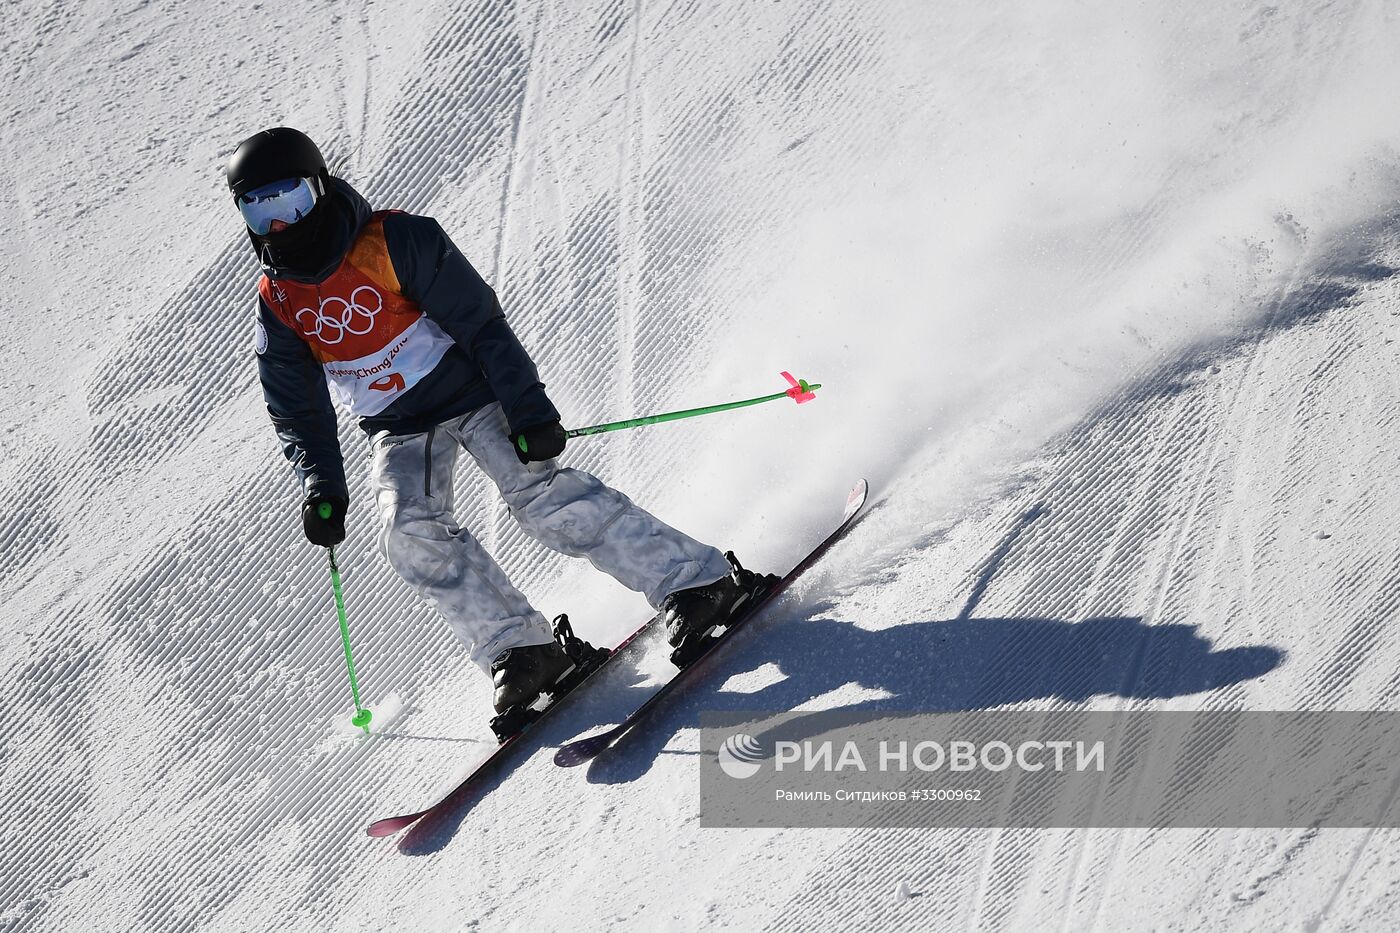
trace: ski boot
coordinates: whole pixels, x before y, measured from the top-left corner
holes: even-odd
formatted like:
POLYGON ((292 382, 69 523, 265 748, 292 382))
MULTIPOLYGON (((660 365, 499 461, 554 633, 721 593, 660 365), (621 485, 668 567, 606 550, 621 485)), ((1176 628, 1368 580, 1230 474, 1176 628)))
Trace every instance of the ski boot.
POLYGON ((503 743, 534 721, 542 712, 581 682, 609 657, 610 652, 593 646, 575 636, 566 615, 560 614, 553 622, 552 627, 555 640, 550 643, 507 649, 492 662, 491 671, 495 686, 494 705, 497 713, 490 724, 499 741, 503 743))
POLYGON ((669 660, 683 670, 714 643, 716 630, 724 627, 745 604, 761 595, 778 577, 758 574, 742 567, 732 551, 723 555, 732 567, 730 574, 710 584, 677 591, 667 596, 660 605, 660 612, 668 642, 673 648, 669 660))

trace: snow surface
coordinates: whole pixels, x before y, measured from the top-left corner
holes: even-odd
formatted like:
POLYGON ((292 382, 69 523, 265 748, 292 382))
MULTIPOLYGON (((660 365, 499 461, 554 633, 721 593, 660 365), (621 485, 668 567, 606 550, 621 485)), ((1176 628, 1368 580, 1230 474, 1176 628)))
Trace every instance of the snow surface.
MULTIPOLYGON (((12 1, 0 7, 0 207, 9 235, 0 270, 6 300, 0 586, 1 930, 729 928, 1379 930, 1400 926, 1400 869, 1390 831, 703 830, 696 817, 698 712, 734 708, 1394 708, 1400 667, 1396 340, 1400 337, 1398 18, 1390 4, 867 2, 861 0, 277 3, 12 1), (544 747, 416 857, 362 833, 370 820, 422 806, 489 749, 487 683, 375 553, 363 439, 343 425, 354 500, 343 563, 363 688, 378 714, 372 737, 344 728, 350 709, 322 555, 300 539, 293 483, 263 412, 251 355, 253 260, 219 173, 237 139, 281 122, 305 128, 375 203, 433 214, 496 287, 570 425, 772 390, 781 368, 826 385, 820 401, 577 441, 567 454, 671 521, 762 566, 781 566, 826 526, 852 478, 869 475, 877 494, 871 518, 718 663, 706 683, 603 768, 554 769, 550 747, 617 718, 665 668, 655 651, 543 732, 544 747)), ((646 614, 639 597, 522 539, 477 474, 462 468, 462 516, 545 613, 569 611, 582 635, 609 642, 646 614)))

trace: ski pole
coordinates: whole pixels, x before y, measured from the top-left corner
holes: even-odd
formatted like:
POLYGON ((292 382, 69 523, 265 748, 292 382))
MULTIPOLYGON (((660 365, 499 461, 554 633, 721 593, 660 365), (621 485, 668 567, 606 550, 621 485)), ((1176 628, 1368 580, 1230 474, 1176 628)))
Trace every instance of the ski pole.
MULTIPOLYGON (((367 734, 372 715, 371 711, 361 705, 356 674, 352 654, 340 574, 336 560, 334 547, 327 547, 332 582, 347 669, 356 711, 351 721, 353 726, 363 728, 367 734)), ((323 502, 317 510, 323 519, 329 519, 333 510, 332 504, 323 502)))
POLYGON ((784 391, 760 397, 703 407, 636 418, 568 430, 567 437, 574 437, 615 431, 737 409, 784 398, 792 398, 798 405, 816 398, 815 390, 821 388, 821 384, 810 384, 804 379, 795 379, 787 372, 781 372, 782 376, 789 382, 790 388, 784 391))

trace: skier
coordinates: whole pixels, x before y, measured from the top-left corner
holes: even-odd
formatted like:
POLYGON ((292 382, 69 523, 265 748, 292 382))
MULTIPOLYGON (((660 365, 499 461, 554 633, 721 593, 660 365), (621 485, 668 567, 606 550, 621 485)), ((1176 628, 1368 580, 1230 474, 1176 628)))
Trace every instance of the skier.
POLYGON ((258 284, 255 348, 263 394, 283 451, 301 481, 303 533, 312 544, 331 548, 344 540, 348 495, 331 391, 370 437, 373 488, 382 525, 381 546, 392 568, 441 613, 493 681, 496 712, 530 704, 574 667, 546 622, 477 542, 453 517, 453 470, 461 447, 486 471, 524 531, 556 551, 583 558, 645 597, 661 613, 669 642, 678 648, 713 628, 750 594, 756 576, 731 567, 722 553, 669 527, 590 474, 558 465, 567 437, 533 362, 505 319, 496 296, 432 218, 397 211, 375 211, 346 181, 330 175, 317 145, 299 131, 279 126, 242 141, 227 163, 226 179, 264 273, 258 284))

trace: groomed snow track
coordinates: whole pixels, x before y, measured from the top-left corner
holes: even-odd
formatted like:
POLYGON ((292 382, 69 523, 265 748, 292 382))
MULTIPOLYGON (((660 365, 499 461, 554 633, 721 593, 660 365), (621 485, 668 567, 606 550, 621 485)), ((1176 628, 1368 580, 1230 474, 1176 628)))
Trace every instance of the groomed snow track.
MULTIPOLYGON (((1136 14, 1105 2, 1067 15, 1006 5, 855 2, 371 2, 227 10, 221 5, 18 1, 0 13, 0 211, 12 221, 0 278, 8 296, 5 455, 0 475, 0 702, 3 706, 0 930, 733 928, 737 929, 1390 929, 1400 916, 1388 831, 700 830, 694 757, 700 710, 766 708, 1389 708, 1397 702, 1400 497, 1396 496, 1400 235, 1395 196, 1394 17, 1376 2, 1299 13, 1245 3, 1136 14), (782 367, 829 385, 819 404, 576 442, 567 454, 663 516, 760 566, 790 558, 830 517, 802 512, 871 474, 877 501, 868 521, 745 637, 702 687, 616 757, 579 772, 553 768, 551 747, 618 717, 665 666, 657 651, 544 731, 541 751, 434 838, 410 852, 362 834, 369 821, 426 803, 485 750, 486 682, 377 555, 363 437, 347 422, 342 434, 354 501, 342 564, 374 735, 354 732, 323 557, 300 538, 295 490, 262 408, 251 351, 254 262, 216 171, 238 138, 278 122, 305 128, 372 202, 435 215, 496 289, 570 425, 760 392, 782 367)), ((640 600, 523 538, 479 474, 461 469, 458 513, 547 614, 567 610, 585 637, 615 640, 647 611, 640 600)))

